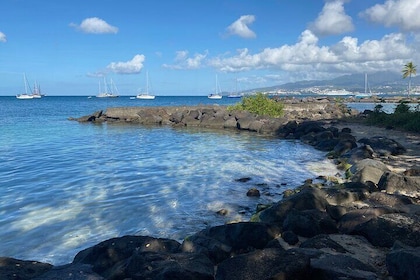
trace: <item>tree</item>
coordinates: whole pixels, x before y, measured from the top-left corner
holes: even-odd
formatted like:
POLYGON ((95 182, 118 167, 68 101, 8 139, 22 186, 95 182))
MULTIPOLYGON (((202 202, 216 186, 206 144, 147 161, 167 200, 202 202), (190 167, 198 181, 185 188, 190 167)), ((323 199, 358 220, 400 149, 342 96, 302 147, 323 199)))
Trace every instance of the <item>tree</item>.
POLYGON ((416 65, 413 64, 413 62, 409 62, 405 64, 403 70, 402 69, 403 77, 404 79, 408 77, 409 77, 408 90, 408 98, 410 95, 411 83, 411 79, 413 75, 416 75, 416 65))

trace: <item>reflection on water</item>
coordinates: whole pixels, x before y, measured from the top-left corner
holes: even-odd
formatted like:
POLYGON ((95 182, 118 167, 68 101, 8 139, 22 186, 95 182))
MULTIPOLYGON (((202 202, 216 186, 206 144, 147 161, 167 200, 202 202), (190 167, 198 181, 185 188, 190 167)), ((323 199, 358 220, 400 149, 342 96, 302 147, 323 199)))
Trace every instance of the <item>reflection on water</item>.
MULTIPOLYGON (((299 186, 305 179, 323 175, 334 175, 337 171, 332 163, 324 159, 324 154, 298 142, 260 136, 252 133, 164 127, 148 127, 81 124, 66 120, 71 116, 81 116, 112 105, 124 106, 133 100, 127 99, 104 101, 84 98, 48 97, 32 102, 22 102, 13 98, 1 98, 0 109, 0 231, 0 253, 4 256, 49 262, 57 265, 70 262, 77 252, 106 239, 127 234, 138 234, 172 238, 178 240, 208 226, 218 225, 233 220, 248 220, 258 203, 269 203, 279 199, 284 189, 299 186), (262 193, 261 198, 250 198, 246 196, 247 189, 257 187, 262 193), (251 181, 243 184, 234 180, 243 177, 251 177, 251 181), (228 216, 220 216, 215 213, 222 208, 228 210, 228 216)), ((208 102, 207 98, 168 98, 159 100, 178 106, 181 102, 208 102)))

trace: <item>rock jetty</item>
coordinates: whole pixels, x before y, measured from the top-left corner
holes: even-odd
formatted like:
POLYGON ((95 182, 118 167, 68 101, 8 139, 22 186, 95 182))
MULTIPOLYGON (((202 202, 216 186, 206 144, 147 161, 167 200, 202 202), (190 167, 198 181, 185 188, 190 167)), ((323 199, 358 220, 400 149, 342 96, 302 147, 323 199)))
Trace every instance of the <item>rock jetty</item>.
MULTIPOLYGON (((249 222, 232 223, 208 228, 185 238, 182 243, 169 239, 144 236, 125 236, 106 240, 77 254, 72 263, 61 266, 4 257, 0 259, 0 279, 227 279, 231 280, 258 279, 420 279, 420 169, 416 162, 400 173, 395 171, 383 160, 407 154, 407 148, 388 136, 385 130, 382 135, 357 139, 350 128, 338 123, 339 118, 358 115, 341 104, 322 100, 286 105, 285 117, 275 119, 251 114, 246 112, 232 112, 221 106, 173 107, 146 108, 142 107, 112 108, 73 120, 84 122, 116 124, 125 123, 148 125, 198 126, 222 129, 237 129, 272 134, 288 139, 298 139, 323 151, 342 168, 344 176, 329 178, 309 178, 302 186, 284 193, 283 199, 271 205, 260 205, 249 222)), ((239 182, 246 182, 251 178, 240 178, 239 182)))

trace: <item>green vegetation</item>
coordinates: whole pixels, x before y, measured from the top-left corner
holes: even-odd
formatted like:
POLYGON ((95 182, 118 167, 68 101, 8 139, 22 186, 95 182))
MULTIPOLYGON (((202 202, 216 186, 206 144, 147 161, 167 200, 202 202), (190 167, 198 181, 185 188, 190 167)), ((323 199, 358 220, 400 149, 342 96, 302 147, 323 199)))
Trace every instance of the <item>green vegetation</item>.
POLYGON ((370 124, 396 128, 408 131, 420 133, 420 103, 414 109, 409 106, 407 101, 401 101, 396 107, 393 114, 388 114, 382 111, 382 105, 377 105, 375 108, 373 113, 368 116, 367 122, 370 124))
POLYGON ((408 77, 409 78, 408 87, 408 96, 410 96, 411 84, 411 79, 413 75, 416 75, 416 65, 413 64, 413 62, 407 62, 409 63, 405 64, 403 70, 402 69, 403 77, 404 79, 408 77))
POLYGON ((264 115, 272 117, 278 117, 283 116, 284 112, 284 104, 276 101, 261 93, 258 93, 255 95, 243 98, 241 103, 236 104, 228 107, 228 110, 235 111, 233 110, 246 111, 260 115, 264 115))

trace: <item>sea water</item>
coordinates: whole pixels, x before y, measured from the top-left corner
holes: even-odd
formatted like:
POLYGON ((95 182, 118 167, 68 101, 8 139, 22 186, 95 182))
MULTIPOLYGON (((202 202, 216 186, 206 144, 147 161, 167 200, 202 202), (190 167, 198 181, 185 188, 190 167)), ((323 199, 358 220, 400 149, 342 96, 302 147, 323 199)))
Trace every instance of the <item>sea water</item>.
POLYGON ((205 97, 158 97, 154 100, 132 100, 127 97, 107 99, 80 97, 56 97, 48 96, 40 99, 19 100, 14 97, 0 97, 0 256, 47 262, 57 265, 71 262, 76 253, 107 239, 131 234, 170 238, 181 241, 185 237, 207 227, 223 224, 227 222, 248 220, 259 203, 270 203, 280 200, 283 190, 301 185, 305 179, 325 175, 334 175, 338 171, 333 163, 325 159, 325 154, 297 141, 288 141, 256 134, 229 130, 214 130, 195 128, 174 128, 167 126, 147 127, 136 125, 87 124, 68 120, 69 117, 78 117, 114 106, 166 106, 212 104, 232 104, 239 101, 234 99, 210 100, 205 97), (245 196, 249 188, 258 188, 262 194, 260 198, 245 196), (223 208, 229 211, 225 217, 216 213, 223 208), (245 183, 237 180, 247 177, 252 179, 245 183))

